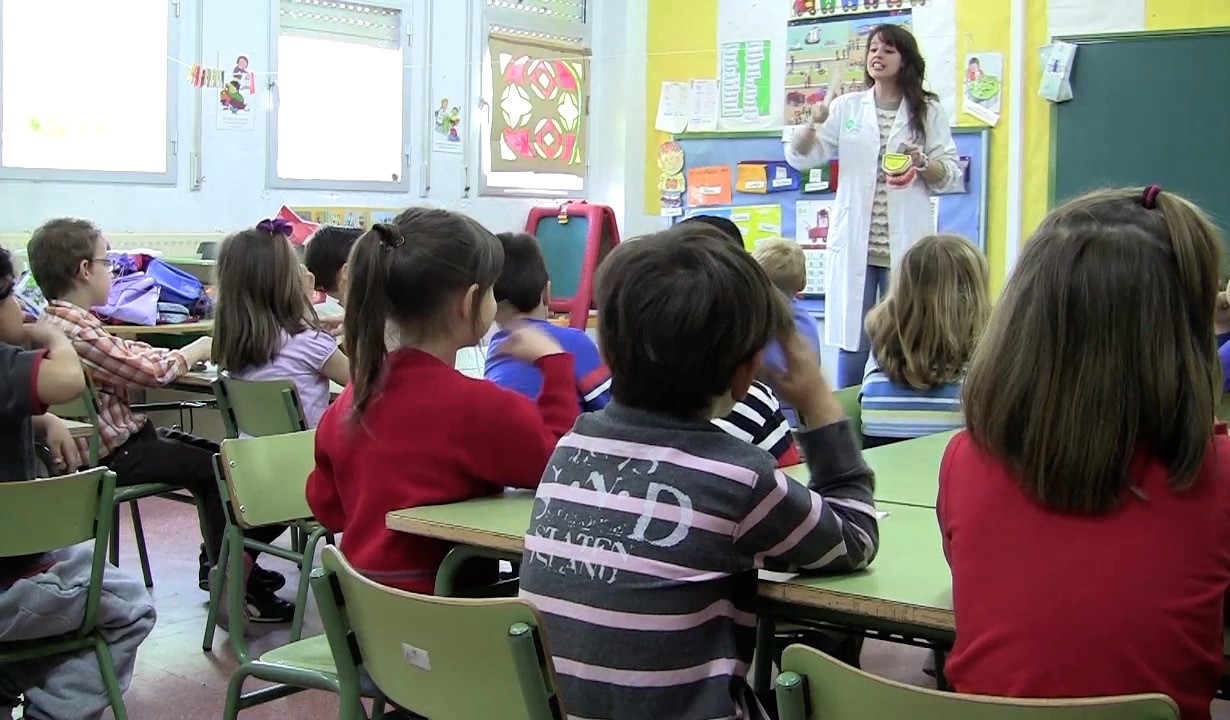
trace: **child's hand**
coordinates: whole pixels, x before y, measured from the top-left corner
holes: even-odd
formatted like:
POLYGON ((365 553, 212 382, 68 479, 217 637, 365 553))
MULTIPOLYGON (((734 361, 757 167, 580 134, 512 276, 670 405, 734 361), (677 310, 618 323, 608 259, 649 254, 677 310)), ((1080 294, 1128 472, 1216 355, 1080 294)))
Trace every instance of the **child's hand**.
POLYGON ((68 342, 63 332, 43 318, 33 323, 27 323, 22 326, 25 340, 31 347, 49 349, 58 341, 68 342))
POLYGON ((784 371, 771 368, 764 368, 764 375, 778 395, 798 411, 805 428, 820 427, 841 420, 846 415, 822 376, 818 357, 803 338, 796 332, 780 340, 786 367, 784 371))
POLYGON ((56 474, 74 472, 81 466, 81 458, 76 444, 63 420, 54 415, 45 414, 39 418, 38 428, 41 432, 45 444, 50 451, 53 468, 49 469, 56 474))
POLYGON ((509 356, 528 363, 533 363, 545 356, 563 352, 562 347, 550 336, 538 329, 527 324, 512 331, 499 346, 499 354, 509 356))

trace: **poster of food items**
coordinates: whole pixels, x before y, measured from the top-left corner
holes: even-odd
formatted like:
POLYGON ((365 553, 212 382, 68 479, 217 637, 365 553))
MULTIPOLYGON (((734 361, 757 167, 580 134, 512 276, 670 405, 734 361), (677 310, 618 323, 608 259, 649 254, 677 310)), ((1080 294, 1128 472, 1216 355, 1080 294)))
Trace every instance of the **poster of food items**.
POLYGON ((876 26, 891 23, 910 28, 911 18, 910 7, 926 4, 917 0, 794 0, 788 25, 785 77, 785 124, 790 127, 809 123, 814 108, 823 103, 831 87, 840 94, 864 90, 866 48, 869 35, 876 26))

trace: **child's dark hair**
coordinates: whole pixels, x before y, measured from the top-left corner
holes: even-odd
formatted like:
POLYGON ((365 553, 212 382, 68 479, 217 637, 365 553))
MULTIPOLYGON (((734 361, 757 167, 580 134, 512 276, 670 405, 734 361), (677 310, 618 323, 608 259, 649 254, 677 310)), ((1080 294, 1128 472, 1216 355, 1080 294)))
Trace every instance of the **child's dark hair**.
POLYGON ((602 353, 612 372, 612 396, 624 405, 683 418, 694 418, 709 409, 714 399, 728 392, 735 371, 764 348, 773 337, 793 329, 790 309, 757 262, 722 233, 702 223, 692 222, 618 246, 601 265, 597 280, 598 324, 602 353))
POLYGON ((339 275, 342 266, 347 263, 352 247, 363 233, 363 229, 335 226, 322 226, 309 239, 305 245, 303 259, 304 264, 314 277, 317 289, 332 293, 338 291, 339 275))
POLYGON ((505 232, 497 235, 503 248, 504 258, 502 271, 494 286, 494 297, 497 302, 507 302, 520 312, 525 313, 533 311, 541 304, 544 291, 549 280, 544 260, 537 239, 530 234, 505 232))
POLYGON ((1130 468, 1140 451, 1165 464, 1171 487, 1182 491, 1197 482, 1209 448, 1222 381, 1213 326, 1222 250, 1222 235, 1203 212, 1182 197, 1153 189, 1097 190, 1051 211, 1031 237, 993 313, 962 389, 968 429, 976 442, 1012 469, 1024 491, 1055 511, 1100 515, 1116 507, 1132 482, 1130 468))
POLYGON ((95 247, 102 234, 101 230, 93 223, 87 220, 70 218, 59 218, 48 221, 34 231, 27 247, 28 261, 31 272, 45 297, 50 300, 62 298, 74 289, 78 270, 82 263, 94 260, 95 247))
POLYGON ((10 252, 6 248, 0 247, 0 302, 8 299, 13 292, 15 285, 15 273, 10 252))
POLYGON ((359 420, 371 401, 382 372, 386 350, 386 326, 391 322, 404 326, 419 325, 426 333, 438 329, 441 313, 449 302, 475 285, 478 291, 474 295, 472 312, 476 320, 484 297, 499 276, 503 260, 502 246, 493 234, 471 218, 441 209, 414 207, 399 214, 392 224, 376 224, 359 238, 353 249, 344 323, 345 351, 351 362, 354 419, 359 420))
POLYGON ((702 224, 716 229, 721 232, 726 239, 735 241, 740 249, 745 249, 745 242, 742 232, 734 222, 727 218, 710 215, 696 215, 681 222, 680 224, 702 224))
POLYGON ((223 370, 234 372, 265 365, 274 360, 283 345, 283 333, 293 336, 310 329, 320 330, 319 322, 304 285, 297 256, 286 235, 276 231, 252 228, 229 235, 220 246, 215 267, 217 293, 212 358, 223 370))

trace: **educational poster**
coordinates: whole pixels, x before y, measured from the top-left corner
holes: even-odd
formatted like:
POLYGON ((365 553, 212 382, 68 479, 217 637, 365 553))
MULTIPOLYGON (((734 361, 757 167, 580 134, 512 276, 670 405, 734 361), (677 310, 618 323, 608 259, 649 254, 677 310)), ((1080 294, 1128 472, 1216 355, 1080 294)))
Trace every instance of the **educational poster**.
POLYGON ((690 85, 686 82, 662 81, 654 130, 671 134, 682 133, 688 124, 688 108, 690 100, 690 85))
POLYGON ((719 58, 721 95, 721 117, 725 119, 737 119, 747 121, 757 121, 767 119, 770 113, 771 45, 769 40, 726 43, 721 46, 719 58))
POLYGON ((660 193, 660 215, 664 217, 678 217, 683 214, 682 199, 686 186, 683 170, 685 162, 684 153, 678 142, 673 140, 663 143, 660 147, 658 157, 659 170, 658 189, 660 193))
POLYGON ((871 31, 879 25, 891 23, 910 28, 911 16, 909 11, 895 9, 903 3, 884 3, 875 0, 864 7, 835 14, 821 11, 819 15, 804 14, 789 22, 787 29, 787 44, 785 78, 785 107, 784 122, 787 127, 803 125, 810 121, 812 110, 824 102, 831 86, 836 93, 842 94, 864 90, 866 46, 871 31), (877 11, 883 3, 888 11, 877 11))
POLYGON ((687 128, 691 132, 711 132, 716 131, 718 126, 720 83, 714 79, 704 79, 690 81, 687 128))
POLYGON ((966 57, 962 107, 963 111, 992 126, 997 125, 1000 116, 1002 100, 1003 54, 996 52, 984 52, 982 53, 969 53, 966 57))
POLYGON ((463 130, 460 106, 456 104, 451 104, 448 97, 442 97, 433 110, 432 147, 433 151, 459 154, 463 152, 462 144, 463 130))
POLYGON ((732 173, 731 166, 719 166, 692 168, 688 169, 686 178, 689 207, 729 205, 732 201, 732 173))
POLYGON ((807 295, 823 295, 826 291, 828 244, 828 238, 832 213, 833 200, 796 201, 795 239, 802 248, 806 260, 807 280, 803 293, 807 295))
POLYGON ((328 225, 366 229, 375 223, 391 223, 396 216, 403 210, 399 208, 360 207, 313 206, 299 206, 289 209, 305 220, 321 225, 328 225))
POLYGON ((251 62, 248 55, 236 54, 232 69, 225 76, 219 92, 216 129, 228 131, 250 131, 255 129, 255 115, 252 107, 255 101, 256 90, 255 73, 251 68, 251 62))
POLYGON ((709 215, 727 218, 739 228, 744 237, 746 249, 750 252, 762 241, 782 237, 782 206, 776 205, 757 205, 726 207, 706 207, 690 209, 685 217, 692 217, 698 215, 709 215))

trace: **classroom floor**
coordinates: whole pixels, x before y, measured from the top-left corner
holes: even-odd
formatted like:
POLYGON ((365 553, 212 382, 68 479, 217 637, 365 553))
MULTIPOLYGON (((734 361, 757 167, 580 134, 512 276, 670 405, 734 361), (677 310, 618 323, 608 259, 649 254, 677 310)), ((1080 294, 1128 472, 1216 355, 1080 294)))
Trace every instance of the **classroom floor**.
MULTIPOLYGON (((226 686, 237 664, 224 631, 217 632, 213 654, 200 651, 208 598, 197 586, 197 534, 194 508, 158 498, 140 501, 155 585, 152 590, 159 616, 155 629, 140 650, 133 682, 125 697, 130 719, 139 720, 168 717, 168 702, 174 702, 174 716, 187 720, 216 720, 221 716, 226 686)), ((869 640, 864 647, 863 667, 870 672, 912 684, 934 687, 934 681, 922 672, 926 650, 869 640)), ((307 720, 325 720, 337 717, 337 702, 332 694, 308 691, 242 712, 242 720, 256 720, 291 717, 307 720)), ((254 655, 287 641, 289 626, 258 626, 249 629, 250 648, 254 655)), ((140 574, 128 515, 125 511, 121 540, 121 567, 132 573, 140 574)), ((293 588, 298 576, 293 566, 274 558, 264 564, 287 575, 288 588, 293 588)), ((1213 720, 1230 720, 1230 703, 1216 702, 1213 706, 1213 720)), ((320 633, 320 624, 313 608, 308 610, 304 634, 320 633)), ((293 591, 282 590, 283 597, 293 597, 293 591)))

